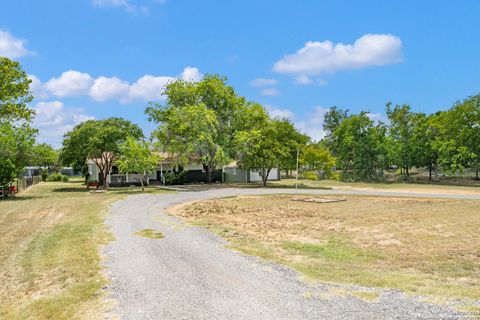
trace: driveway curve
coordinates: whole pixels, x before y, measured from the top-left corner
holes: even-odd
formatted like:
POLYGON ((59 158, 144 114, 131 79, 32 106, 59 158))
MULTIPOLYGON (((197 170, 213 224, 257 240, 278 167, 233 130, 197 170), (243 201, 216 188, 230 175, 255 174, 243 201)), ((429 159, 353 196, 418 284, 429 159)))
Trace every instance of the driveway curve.
MULTIPOLYGON (((324 300, 312 298, 328 291, 334 285, 308 284, 302 281, 297 273, 287 268, 236 252, 225 248, 226 242, 204 228, 194 227, 164 213, 166 207, 190 201, 240 195, 295 193, 290 189, 235 189, 231 188, 157 195, 136 195, 115 203, 107 220, 115 239, 105 249, 107 273, 110 283, 107 290, 116 303, 111 315, 123 319, 323 319, 458 319, 458 313, 440 306, 424 303, 394 290, 382 290, 380 300, 369 302, 352 297, 335 297, 324 300), (134 233, 144 229, 155 229, 166 235, 162 240, 139 237, 134 233)), ((398 192, 319 190, 300 190, 301 193, 325 195, 332 194, 425 197, 480 199, 480 196, 441 194, 436 195, 398 192)))

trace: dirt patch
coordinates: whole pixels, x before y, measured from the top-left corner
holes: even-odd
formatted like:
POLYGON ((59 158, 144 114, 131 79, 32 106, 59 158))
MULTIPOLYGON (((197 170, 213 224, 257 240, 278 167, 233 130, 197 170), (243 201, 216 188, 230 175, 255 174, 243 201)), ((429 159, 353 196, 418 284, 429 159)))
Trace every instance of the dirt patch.
POLYGON ((293 198, 290 200, 295 201, 307 202, 316 203, 330 203, 346 201, 348 200, 346 198, 340 199, 322 198, 318 197, 316 198, 293 198))
POLYGON ((273 195, 211 200, 178 206, 170 209, 170 213, 186 219, 198 225, 207 226, 232 242, 233 247, 246 253, 257 255, 283 263, 297 269, 310 278, 330 282, 352 283, 361 285, 394 288, 419 295, 480 300, 480 246, 480 211, 480 201, 424 198, 358 196, 333 196, 325 197, 273 195), (333 201, 321 202, 323 198, 333 201))

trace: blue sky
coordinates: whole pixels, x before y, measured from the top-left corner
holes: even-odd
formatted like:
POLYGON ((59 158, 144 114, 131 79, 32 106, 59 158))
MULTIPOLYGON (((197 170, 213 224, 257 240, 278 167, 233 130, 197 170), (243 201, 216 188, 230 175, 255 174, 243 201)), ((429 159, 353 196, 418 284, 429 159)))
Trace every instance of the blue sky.
POLYGON ((147 122, 143 112, 148 100, 162 102, 161 91, 166 83, 177 76, 194 81, 206 73, 216 73, 227 76, 239 94, 265 105, 272 114, 289 117, 299 129, 317 138, 322 136, 321 120, 326 108, 335 105, 355 111, 366 110, 375 118, 383 118, 385 102, 410 103, 415 111, 430 112, 447 108, 456 101, 479 92, 480 48, 480 18, 480 1, 472 0, 448 1, 437 0, 369 1, 296 1, 266 0, 246 1, 116 0, 37 1, 17 0, 2 3, 0 14, 0 54, 20 61, 34 81, 35 100, 32 105, 38 115, 34 125, 40 129, 40 140, 59 146, 63 133, 85 119, 119 116, 132 120, 149 133, 155 125, 147 122))

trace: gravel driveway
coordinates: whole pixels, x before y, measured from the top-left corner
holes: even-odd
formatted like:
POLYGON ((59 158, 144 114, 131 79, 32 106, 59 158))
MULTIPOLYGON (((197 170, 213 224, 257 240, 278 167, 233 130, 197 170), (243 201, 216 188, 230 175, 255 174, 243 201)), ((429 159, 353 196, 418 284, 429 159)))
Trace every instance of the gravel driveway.
MULTIPOLYGON (((236 195, 295 192, 289 189, 214 189, 209 191, 183 192, 160 195, 137 195, 115 203, 107 220, 116 239, 106 247, 104 252, 107 258, 107 275, 111 281, 108 290, 111 297, 118 302, 111 315, 123 319, 354 319, 459 319, 455 312, 438 306, 420 302, 393 290, 383 290, 380 299, 373 303, 349 296, 326 299, 311 298, 322 294, 334 286, 308 284, 302 281, 297 273, 287 268, 246 256, 225 248, 226 242, 203 228, 189 226, 177 218, 164 214, 164 209, 172 205, 188 201, 236 195), (159 240, 139 237, 133 233, 149 228, 164 232, 165 238, 159 240)), ((422 197, 433 195, 372 192, 317 190, 302 190, 302 193, 321 194, 341 194, 404 195, 422 197)), ((444 198, 480 198, 476 196, 435 195, 444 198)))

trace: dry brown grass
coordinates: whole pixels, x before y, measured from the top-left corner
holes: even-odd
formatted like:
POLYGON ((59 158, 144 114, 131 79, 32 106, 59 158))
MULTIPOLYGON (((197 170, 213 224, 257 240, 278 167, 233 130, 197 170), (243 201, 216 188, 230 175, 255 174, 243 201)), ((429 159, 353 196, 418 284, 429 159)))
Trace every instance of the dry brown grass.
MULTIPOLYGON (((469 186, 443 185, 439 184, 401 183, 397 182, 381 183, 348 182, 343 182, 331 180, 323 180, 315 181, 302 179, 298 181, 299 188, 314 189, 326 189, 349 190, 373 190, 385 192, 407 192, 433 194, 455 194, 476 195, 480 194, 480 182, 469 186)), ((277 187, 290 188, 295 187, 295 179, 281 179, 283 180, 269 182, 269 187, 277 187)))
POLYGON ((106 285, 106 280, 102 273, 102 264, 99 247, 107 242, 110 237, 103 223, 103 217, 111 203, 137 190, 118 190, 105 193, 88 193, 79 181, 74 181, 67 183, 60 182, 42 183, 35 186, 13 199, 0 201, 0 319, 102 319, 106 305, 101 288, 106 285))
POLYGON ((376 287, 397 288, 412 294, 436 297, 480 300, 480 200, 461 200, 348 196, 346 202, 322 203, 292 201, 289 195, 260 197, 244 197, 206 201, 173 208, 171 212, 197 224, 208 226, 231 241, 233 247, 246 253, 256 255, 286 264, 300 271, 309 278, 326 282, 349 283, 376 287))

